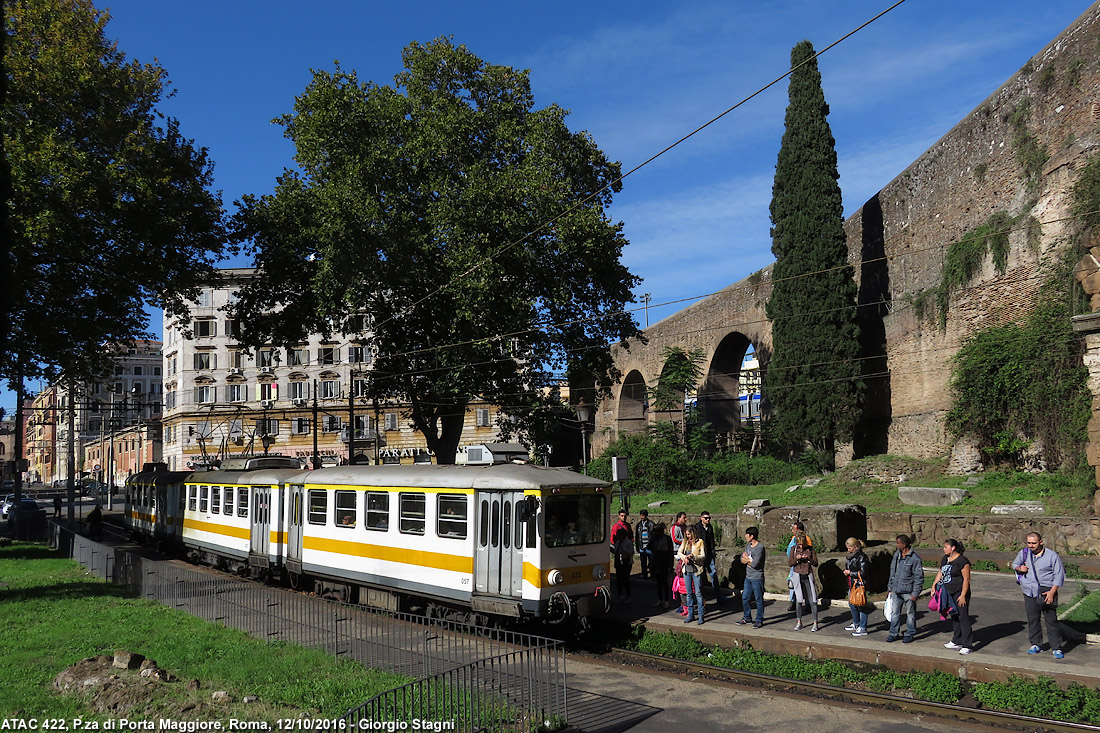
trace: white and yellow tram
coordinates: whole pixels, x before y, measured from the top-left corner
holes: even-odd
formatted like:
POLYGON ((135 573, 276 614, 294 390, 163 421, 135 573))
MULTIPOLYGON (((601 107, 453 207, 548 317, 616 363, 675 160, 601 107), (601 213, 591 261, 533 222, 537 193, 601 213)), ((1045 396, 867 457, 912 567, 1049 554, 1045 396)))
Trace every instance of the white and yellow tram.
MULTIPOLYGON (((271 456, 236 460, 221 470, 182 474, 181 543, 195 559, 252 574, 286 578, 293 586, 310 588, 354 602, 395 610, 419 604, 432 614, 466 613, 517 618, 532 617, 554 622, 606 613, 609 607, 608 484, 567 470, 512 463, 456 466, 417 465, 343 466, 302 472, 291 459, 271 456)), ((130 481, 134 488, 168 481, 143 472, 130 481)), ((127 510, 127 516, 136 522, 141 513, 127 510)))

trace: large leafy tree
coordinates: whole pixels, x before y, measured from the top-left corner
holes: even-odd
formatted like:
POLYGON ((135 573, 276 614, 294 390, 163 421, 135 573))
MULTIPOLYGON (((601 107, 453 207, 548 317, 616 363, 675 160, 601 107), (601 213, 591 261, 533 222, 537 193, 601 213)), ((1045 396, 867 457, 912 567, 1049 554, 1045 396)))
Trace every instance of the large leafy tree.
POLYGON ((848 438, 858 417, 862 387, 858 362, 859 338, 856 309, 857 289, 848 257, 834 139, 826 119, 828 112, 812 44, 805 40, 794 47, 784 133, 776 167, 771 208, 774 289, 765 309, 772 322, 773 354, 766 372, 765 395, 774 413, 769 422, 769 433, 795 450, 808 444, 830 461, 838 439, 848 438))
POLYGON ((159 66, 128 60, 103 33, 109 17, 86 0, 4 0, 4 88, 0 110, 4 135, 3 178, 6 205, 2 292, 4 316, 0 322, 0 376, 12 382, 27 376, 62 371, 75 380, 100 375, 110 355, 102 344, 149 336, 148 305, 163 305, 171 312, 180 312, 186 298, 213 271, 212 260, 224 245, 220 196, 209 190, 213 170, 206 153, 181 135, 175 120, 164 118, 155 108, 166 92, 167 76, 159 66))
POLYGON ((240 237, 252 241, 258 276, 240 290, 236 311, 241 320, 243 344, 294 344, 310 332, 358 334, 378 352, 369 386, 370 396, 409 404, 408 416, 441 462, 453 461, 469 399, 476 394, 521 415, 546 405, 539 393, 554 370, 607 379, 615 377, 606 342, 638 335, 637 325, 622 309, 636 280, 618 260, 626 240, 604 212, 619 184, 620 166, 606 158, 589 135, 568 130, 565 111, 557 106, 535 109, 527 72, 486 63, 465 48, 439 38, 427 44, 413 43, 403 51, 404 68, 392 87, 360 82, 353 71, 317 71, 290 113, 278 120, 296 147, 297 169, 284 171, 272 196, 244 198, 236 221, 240 237))

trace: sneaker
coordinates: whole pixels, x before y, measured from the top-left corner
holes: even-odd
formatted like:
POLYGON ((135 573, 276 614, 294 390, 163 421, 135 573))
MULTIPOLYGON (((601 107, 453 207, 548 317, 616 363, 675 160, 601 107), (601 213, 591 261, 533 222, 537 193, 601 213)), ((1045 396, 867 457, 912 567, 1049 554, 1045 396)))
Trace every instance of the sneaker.
POLYGON ((753 624, 753 628, 756 629, 762 628, 763 624, 762 622, 757 622, 753 624))
POLYGON ((1064 659, 1065 656, 1062 650, 1054 650, 1053 653, 1053 657, 1056 659, 1064 659))
POLYGON ((852 634, 853 637, 859 637, 866 636, 868 632, 864 629, 858 627, 852 634))
POLYGON ((803 626, 801 621, 797 621, 795 627, 794 625, 794 630, 799 631, 797 630, 801 630, 803 626))
POLYGON ((844 627, 844 631, 853 632, 855 631, 859 628, 854 624, 850 624, 844 627))
POLYGON ((1041 647, 1038 645, 1033 645, 1027 650, 1027 654, 1032 655, 1037 654, 1041 652, 1041 647))
POLYGON ((693 616, 688 616, 688 617, 684 619, 683 623, 688 624, 686 623, 690 623, 695 620, 693 616))
POLYGON ((795 604, 792 600, 792 602, 790 602, 787 611, 790 612, 794 612, 795 610, 795 604))
POLYGON ((890 643, 898 640, 899 637, 894 635, 890 635, 884 640, 888 643, 890 643))
POLYGON ((686 608, 682 607, 680 613, 681 616, 685 616, 688 614, 688 610, 686 608))
POLYGON ((952 641, 944 644, 944 647, 948 649, 959 649, 964 648, 952 641))
POLYGON ((751 619, 747 619, 743 618, 735 622, 739 625, 747 625, 751 623, 751 619))
POLYGON ((904 644, 908 644, 914 642, 916 638, 912 637, 905 637, 901 640, 904 644))
POLYGON ((814 632, 818 632, 819 628, 817 623, 814 623, 809 631, 814 632))
POLYGON ((973 651, 969 648, 965 647, 961 647, 959 650, 959 654, 962 655, 968 655, 973 651))

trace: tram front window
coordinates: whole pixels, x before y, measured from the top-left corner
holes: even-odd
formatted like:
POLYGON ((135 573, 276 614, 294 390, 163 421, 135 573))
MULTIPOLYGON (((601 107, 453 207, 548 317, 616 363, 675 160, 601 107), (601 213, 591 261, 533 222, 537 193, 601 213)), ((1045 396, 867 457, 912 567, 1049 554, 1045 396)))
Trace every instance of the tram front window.
POLYGON ((551 547, 604 543, 608 524, 607 515, 607 504, 604 496, 553 496, 545 500, 544 511, 544 534, 546 546, 551 547))

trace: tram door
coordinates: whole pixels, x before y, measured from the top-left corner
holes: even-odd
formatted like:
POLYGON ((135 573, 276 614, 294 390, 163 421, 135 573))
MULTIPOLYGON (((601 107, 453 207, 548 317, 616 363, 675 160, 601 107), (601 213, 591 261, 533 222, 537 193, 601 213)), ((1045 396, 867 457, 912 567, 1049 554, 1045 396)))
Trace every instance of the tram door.
POLYGON ((252 517, 250 553, 253 557, 266 559, 269 553, 270 541, 270 517, 271 491, 270 487, 252 487, 252 517))
POLYGON ((523 491, 509 492, 479 491, 477 495, 477 529, 475 563, 475 592, 515 597, 521 597, 523 573, 523 556, 522 543, 516 543, 517 536, 522 536, 522 532, 516 530, 517 504, 523 504, 523 491))
POLYGON ((287 547, 287 555, 288 567, 294 572, 300 572, 300 565, 302 557, 303 525, 303 515, 304 487, 300 485, 292 485, 288 487, 289 493, 289 509, 287 547))

